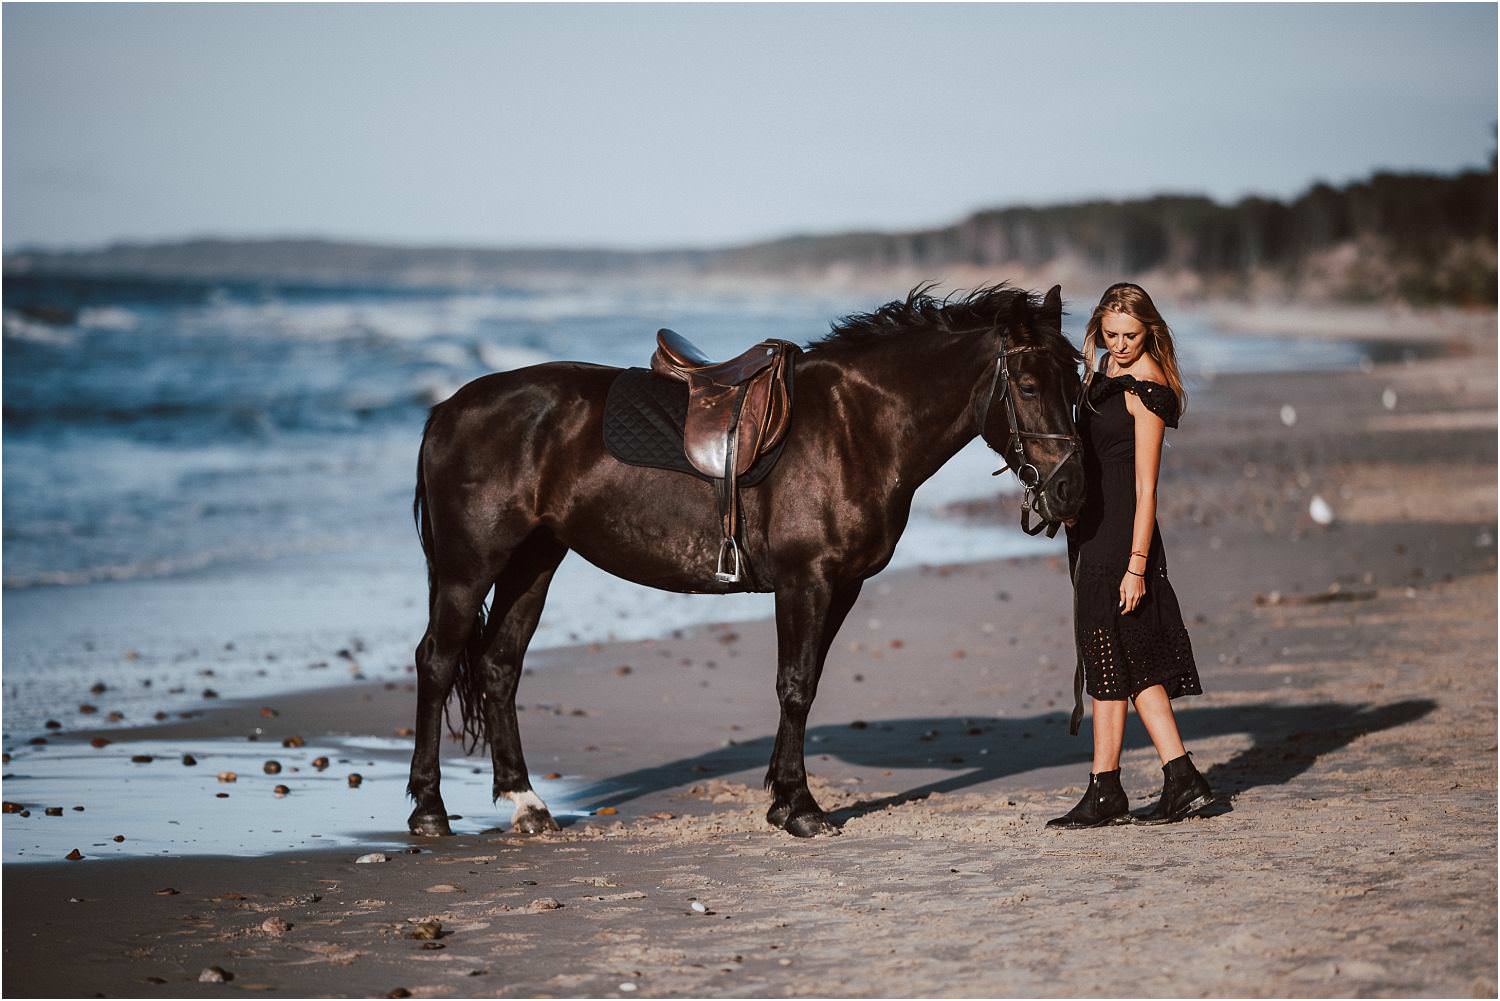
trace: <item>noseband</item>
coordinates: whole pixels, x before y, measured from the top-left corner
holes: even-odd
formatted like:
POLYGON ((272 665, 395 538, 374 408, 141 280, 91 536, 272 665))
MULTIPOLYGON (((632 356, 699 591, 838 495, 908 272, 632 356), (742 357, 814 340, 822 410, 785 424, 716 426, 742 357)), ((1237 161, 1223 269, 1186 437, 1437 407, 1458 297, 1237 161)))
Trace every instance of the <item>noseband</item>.
POLYGON ((1041 433, 1020 429, 1016 409, 1010 387, 1010 377, 1007 360, 1010 355, 1048 350, 1040 345, 1008 347, 1006 335, 1002 330, 999 334, 1001 349, 996 360, 991 386, 978 412, 978 427, 981 438, 997 391, 1005 406, 1010 438, 1001 454, 1004 466, 991 475, 999 475, 1008 469, 1014 470, 1023 486, 1021 510, 1021 528, 1029 535, 1036 535, 1046 527, 1048 539, 1054 537, 1060 523, 1055 521, 1041 523, 1034 528, 1030 527, 1029 516, 1035 503, 1043 497, 1052 480, 1071 456, 1081 450, 1082 442, 1076 431, 1067 434, 1041 433), (1067 451, 1044 480, 1027 456, 1025 442, 1027 438, 1060 440, 1068 442, 1067 451))

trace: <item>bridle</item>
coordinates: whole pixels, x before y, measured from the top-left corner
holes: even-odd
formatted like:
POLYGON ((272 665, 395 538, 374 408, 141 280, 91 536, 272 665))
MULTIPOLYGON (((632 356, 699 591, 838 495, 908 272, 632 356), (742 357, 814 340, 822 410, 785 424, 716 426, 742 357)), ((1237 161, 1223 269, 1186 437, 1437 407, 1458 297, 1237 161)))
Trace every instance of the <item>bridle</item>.
POLYGON ((982 437, 997 390, 1005 406, 1010 439, 1000 452, 1004 465, 991 475, 999 475, 1009 469, 1015 471, 1023 486, 1021 509, 1021 528, 1027 535, 1036 535, 1046 528, 1048 538, 1055 537, 1060 521, 1043 522, 1032 529, 1029 518, 1034 504, 1043 497, 1052 480, 1076 451, 1081 452, 1082 442, 1076 431, 1066 434, 1032 432, 1021 429, 1010 387, 1010 375, 1007 360, 1010 355, 1048 350, 1040 345, 1007 347, 1007 334, 998 328, 998 321, 993 327, 981 329, 995 330, 999 336, 1001 350, 997 356, 991 384, 978 411, 978 431, 982 437), (1027 438, 1067 441, 1068 449, 1045 480, 1035 465, 1030 462, 1024 444, 1027 438))

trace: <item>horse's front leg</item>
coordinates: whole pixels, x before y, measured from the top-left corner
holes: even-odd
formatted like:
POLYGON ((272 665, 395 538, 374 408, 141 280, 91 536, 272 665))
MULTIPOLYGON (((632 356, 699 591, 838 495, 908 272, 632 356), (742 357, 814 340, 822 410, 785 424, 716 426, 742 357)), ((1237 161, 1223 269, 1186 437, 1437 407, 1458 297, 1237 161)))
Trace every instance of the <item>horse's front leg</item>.
POLYGON ((766 820, 800 838, 839 833, 837 827, 828 819, 808 789, 804 753, 806 724, 827 654, 838 631, 859 593, 860 584, 838 586, 824 581, 776 592, 776 610, 779 654, 777 692, 781 710, 779 726, 766 780, 774 798, 766 820))

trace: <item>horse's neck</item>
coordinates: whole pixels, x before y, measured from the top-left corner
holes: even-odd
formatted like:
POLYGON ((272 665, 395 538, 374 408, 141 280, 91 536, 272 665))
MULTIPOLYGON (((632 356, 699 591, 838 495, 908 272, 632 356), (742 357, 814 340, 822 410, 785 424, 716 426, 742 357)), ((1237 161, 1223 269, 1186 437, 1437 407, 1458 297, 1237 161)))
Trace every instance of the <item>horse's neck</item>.
POLYGON ((994 363, 994 354, 981 337, 953 338, 914 350, 912 342, 881 345, 844 362, 846 390, 860 396, 860 410, 873 414, 865 437, 877 438, 868 445, 911 491, 927 480, 977 435, 976 388, 994 363))

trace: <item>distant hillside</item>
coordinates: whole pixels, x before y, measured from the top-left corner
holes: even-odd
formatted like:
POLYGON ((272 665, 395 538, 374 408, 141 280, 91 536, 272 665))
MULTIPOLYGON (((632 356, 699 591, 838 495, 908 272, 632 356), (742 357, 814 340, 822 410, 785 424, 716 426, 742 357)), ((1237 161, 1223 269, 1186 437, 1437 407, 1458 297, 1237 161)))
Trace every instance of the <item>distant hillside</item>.
POLYGON ((950 226, 903 232, 869 232, 801 236, 725 248, 643 251, 554 248, 522 249, 385 245, 313 239, 204 239, 67 251, 17 251, 4 257, 5 274, 240 281, 306 284, 370 284, 448 288, 592 278, 651 279, 765 279, 812 283, 902 277, 938 279, 952 286, 987 277, 1109 281, 1127 277, 1158 283, 1180 298, 1249 297, 1307 301, 1493 304, 1496 297, 1496 167, 1493 155, 1488 169, 1449 175, 1383 172, 1341 187, 1319 183, 1289 202, 1251 197, 1226 205, 1194 194, 984 210, 950 226))

